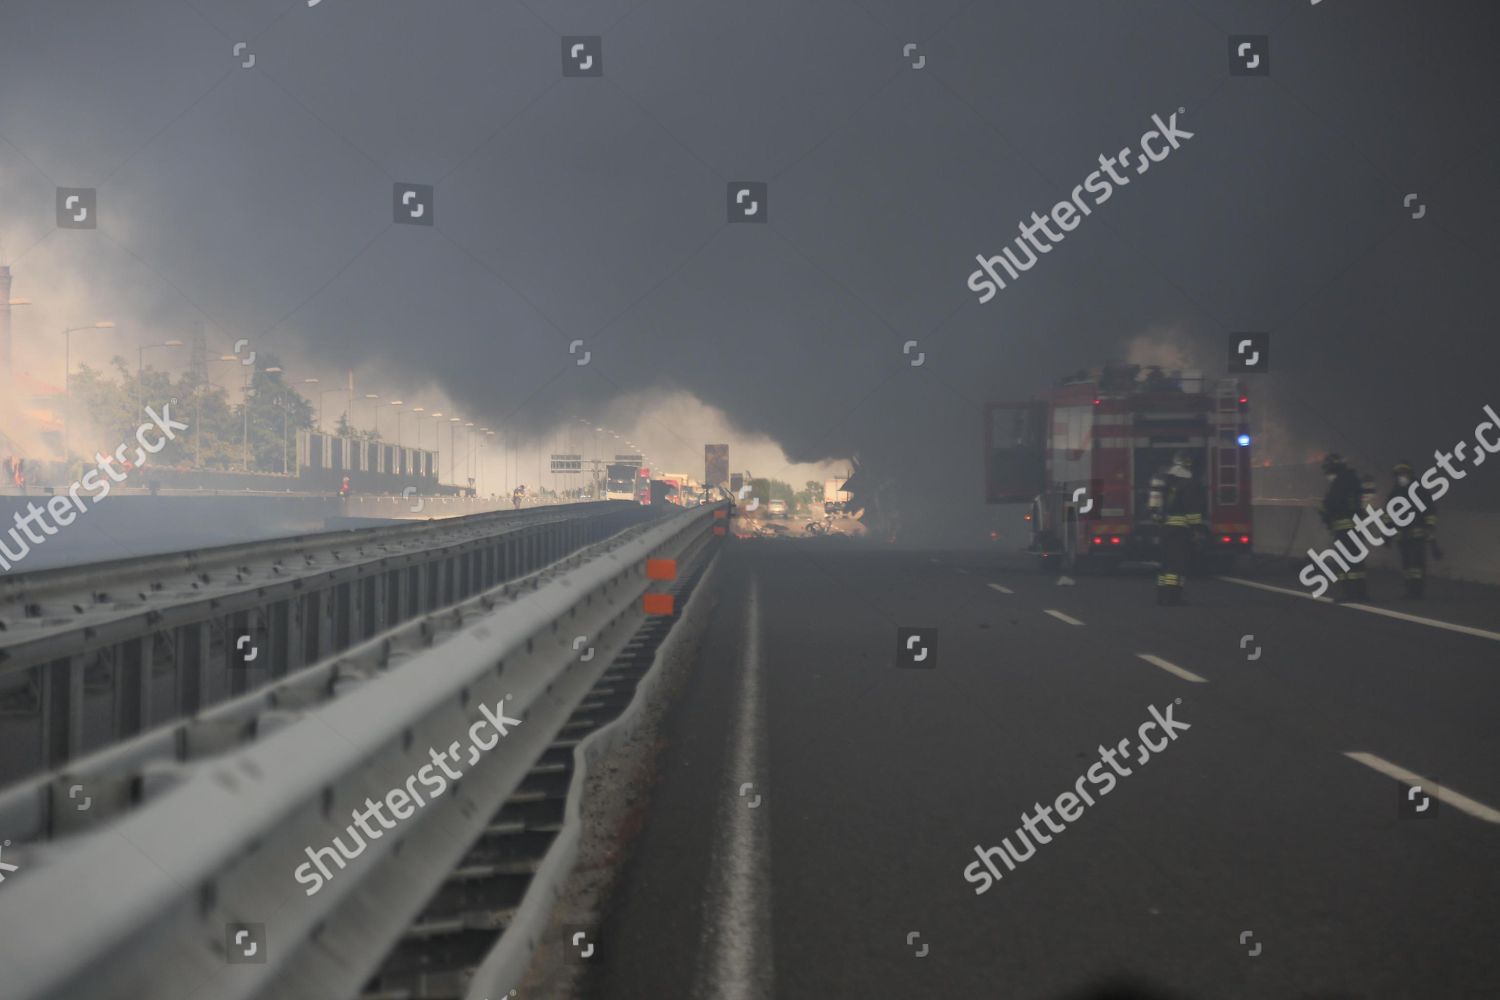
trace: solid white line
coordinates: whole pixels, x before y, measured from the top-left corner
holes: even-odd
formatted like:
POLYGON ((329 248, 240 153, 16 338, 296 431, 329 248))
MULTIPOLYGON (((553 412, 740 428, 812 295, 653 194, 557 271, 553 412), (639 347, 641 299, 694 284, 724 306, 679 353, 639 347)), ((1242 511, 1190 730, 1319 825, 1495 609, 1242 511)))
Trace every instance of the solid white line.
POLYGON ((1085 624, 1083 622, 1064 613, 1053 609, 1046 609, 1045 613, 1071 625, 1080 626, 1085 624))
POLYGON ((774 991, 770 899, 769 779, 765 752, 766 734, 761 688, 760 621, 757 578, 751 578, 747 610, 747 633, 742 659, 737 712, 731 723, 727 778, 719 812, 718 830, 711 863, 706 963, 700 966, 692 995, 737 1000, 769 1000, 774 991), (747 795, 737 795, 743 782, 755 784, 747 795), (749 804, 757 794, 761 802, 753 809, 749 804))
POLYGON ((987 585, 992 589, 993 589, 1003 594, 1013 594, 1013 591, 997 583, 992 582, 987 585))
POLYGON ((1206 679, 1155 655, 1147 653, 1138 653, 1137 656, 1143 660, 1163 670, 1173 674, 1185 680, 1196 683, 1207 683, 1206 679))
POLYGON ((1424 790, 1435 789, 1432 794, 1442 802, 1485 822, 1500 824, 1500 812, 1437 783, 1370 753, 1362 752, 1345 752, 1345 756, 1390 777, 1414 786, 1421 786, 1424 790))
MULTIPOLYGON (((1441 629, 1500 642, 1500 633, 1475 627, 1457 624, 1360 603, 1342 603, 1341 607, 1441 629)), ((1272 592, 1333 604, 1337 603, 1326 597, 1316 597, 1300 591, 1222 575, 1221 580, 1272 592)))
POLYGON ((959 567, 955 567, 955 572, 962 574, 967 574, 968 570, 959 567))

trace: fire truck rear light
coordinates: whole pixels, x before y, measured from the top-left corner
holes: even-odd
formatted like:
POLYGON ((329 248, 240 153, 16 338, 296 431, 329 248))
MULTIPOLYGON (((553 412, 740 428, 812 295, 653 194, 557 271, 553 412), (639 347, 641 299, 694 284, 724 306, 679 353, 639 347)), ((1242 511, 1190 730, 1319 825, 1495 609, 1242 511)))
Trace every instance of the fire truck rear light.
POLYGON ((1239 537, 1239 542, 1244 545, 1250 544, 1250 536, 1247 535, 1243 535, 1239 537))
POLYGON ((1232 537, 1227 535, 1222 537, 1221 541, 1225 544, 1228 544, 1232 542, 1232 537))
POLYGON ((1239 399, 1239 403, 1243 405, 1248 403, 1248 396, 1242 395, 1239 399))
POLYGON ((1103 536, 1094 536, 1091 542, 1095 545, 1099 545, 1103 544, 1103 536))
POLYGON ((1121 536, 1112 536, 1110 540, 1111 544, 1116 545, 1121 544, 1121 536))
POLYGON ((1102 404, 1102 399, 1097 397, 1093 401, 1093 405, 1097 406, 1102 404))

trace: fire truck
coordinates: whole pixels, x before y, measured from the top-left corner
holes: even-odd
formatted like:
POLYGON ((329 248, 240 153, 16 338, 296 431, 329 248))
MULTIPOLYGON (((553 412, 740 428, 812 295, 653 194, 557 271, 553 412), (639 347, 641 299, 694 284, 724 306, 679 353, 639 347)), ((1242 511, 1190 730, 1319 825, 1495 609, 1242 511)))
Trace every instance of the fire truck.
POLYGON ((1199 562, 1221 572, 1252 545, 1248 397, 1244 386, 1235 379, 1208 380, 1200 373, 1116 363, 1064 378, 1031 401, 987 404, 985 434, 987 503, 1029 505, 1030 551, 1068 571, 1079 565, 1160 561, 1161 533, 1154 510, 1160 503, 1162 476, 1179 456, 1188 459, 1207 496, 1206 532, 1198 548, 1199 562))

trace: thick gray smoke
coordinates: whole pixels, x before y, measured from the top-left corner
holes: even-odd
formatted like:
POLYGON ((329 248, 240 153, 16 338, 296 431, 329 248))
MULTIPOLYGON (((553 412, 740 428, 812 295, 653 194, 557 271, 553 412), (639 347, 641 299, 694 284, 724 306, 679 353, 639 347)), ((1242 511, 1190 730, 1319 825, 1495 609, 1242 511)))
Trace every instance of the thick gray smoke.
MULTIPOLYGON (((872 474, 897 481, 909 523, 956 523, 981 514, 981 404, 1028 396, 1062 374, 1128 354, 1155 329, 1218 375, 1231 331, 1270 330, 1273 368, 1251 384, 1291 455, 1338 449, 1369 465, 1427 453, 1466 434, 1495 393, 1490 332, 1496 194, 1496 10, 1480 0, 1444 4, 1441 14, 1398 0, 1249 9, 1237 3, 686 2, 328 2, 68 4, 13 0, 0 23, 0 238, 34 311, 16 319, 37 334, 108 313, 145 341, 207 322, 217 350, 240 337, 324 371, 379 366, 392 386, 434 381, 465 411, 499 428, 538 434, 628 396, 686 389, 803 462, 857 456, 872 474), (994 256, 1115 154, 1172 112, 1193 137, 1112 196, 987 303, 967 286, 977 255, 994 256), (53 232, 55 186, 98 186, 100 229, 53 232), (560 35, 603 35, 602 77, 563 77, 560 35), (1230 76, 1229 34, 1269 35, 1271 76, 1230 76), (393 225, 393 184, 433 184, 432 225, 393 225), (727 224, 730 182, 767 182, 766 223, 727 224)), ((1465 495, 1489 496, 1476 476, 1465 495)))

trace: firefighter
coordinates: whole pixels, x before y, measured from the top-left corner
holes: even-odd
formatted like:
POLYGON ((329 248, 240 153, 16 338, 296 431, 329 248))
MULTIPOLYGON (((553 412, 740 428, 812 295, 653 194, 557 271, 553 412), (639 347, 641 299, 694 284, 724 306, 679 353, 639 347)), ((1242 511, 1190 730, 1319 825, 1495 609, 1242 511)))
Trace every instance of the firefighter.
POLYGON ((513 490, 512 497, 513 509, 520 509, 526 490, 524 484, 520 484, 513 490))
POLYGON ((1162 508, 1162 566, 1157 578, 1157 604, 1174 605, 1183 603, 1183 591, 1194 538, 1201 530, 1206 507, 1206 496, 1202 486, 1194 479, 1191 458, 1179 453, 1167 473, 1162 508))
POLYGON ((1330 532, 1337 551, 1348 557, 1357 552, 1361 553, 1358 560, 1351 558, 1347 570, 1340 561, 1337 576, 1343 600, 1367 600, 1368 596, 1363 559, 1368 552, 1355 531, 1353 520, 1360 512, 1365 486, 1358 474, 1336 453, 1329 453, 1321 465, 1330 484, 1319 510, 1321 521, 1330 532), (1340 544, 1346 538, 1348 547, 1346 551, 1340 544))
POLYGON ((1399 495, 1406 495, 1417 509, 1414 519, 1405 527, 1394 524, 1398 534, 1398 547, 1402 562, 1405 596, 1410 599, 1421 599, 1425 596, 1426 555, 1429 544, 1435 544, 1436 510, 1430 492, 1419 483, 1413 483, 1412 466, 1403 459, 1393 467, 1393 481, 1389 496, 1393 498, 1399 495))

